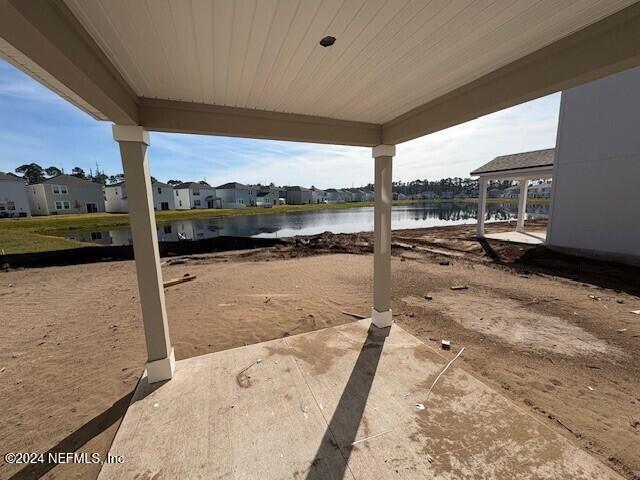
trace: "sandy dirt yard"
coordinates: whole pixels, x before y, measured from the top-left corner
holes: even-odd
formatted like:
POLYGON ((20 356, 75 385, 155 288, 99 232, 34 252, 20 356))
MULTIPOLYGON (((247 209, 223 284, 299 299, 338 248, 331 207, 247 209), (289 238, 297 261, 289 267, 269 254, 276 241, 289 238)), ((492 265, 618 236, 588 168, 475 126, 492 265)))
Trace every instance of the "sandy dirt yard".
MULTIPOLYGON (((627 478, 640 479, 640 317, 629 312, 640 308, 640 269, 590 261, 585 262, 537 248, 490 242, 476 242, 469 226, 394 232, 393 285, 393 313, 399 325, 425 342, 437 346, 443 338, 452 341, 451 356, 466 347, 455 367, 466 369, 627 478), (451 290, 456 285, 468 287, 463 290, 451 290)), ((81 265, 0 272, 0 452, 80 451, 106 453, 146 360, 133 261, 81 265)), ((165 280, 195 274, 196 280, 166 288, 167 309, 177 360, 352 321, 343 311, 369 315, 372 286, 371 235, 361 234, 298 239, 289 245, 260 250, 169 258, 163 267, 165 280)), ((9 465, 0 463, 0 478, 96 478, 100 465, 9 465)))

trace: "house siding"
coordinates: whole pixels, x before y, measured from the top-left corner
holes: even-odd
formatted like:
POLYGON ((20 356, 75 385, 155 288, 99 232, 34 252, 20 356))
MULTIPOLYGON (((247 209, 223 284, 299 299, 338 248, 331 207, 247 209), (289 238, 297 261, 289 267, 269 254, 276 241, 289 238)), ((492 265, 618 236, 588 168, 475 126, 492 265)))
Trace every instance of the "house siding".
POLYGON ((548 244, 555 249, 577 250, 587 253, 606 254, 608 258, 622 257, 640 263, 640 189, 636 186, 640 174, 640 136, 637 129, 640 124, 640 67, 565 91, 562 95, 553 178, 551 219, 548 234, 548 244))
POLYGON ((31 211, 28 196, 26 190, 25 182, 21 180, 14 181, 10 180, 0 180, 0 214, 3 216, 13 216, 17 217, 22 216, 27 216, 31 215, 31 211))

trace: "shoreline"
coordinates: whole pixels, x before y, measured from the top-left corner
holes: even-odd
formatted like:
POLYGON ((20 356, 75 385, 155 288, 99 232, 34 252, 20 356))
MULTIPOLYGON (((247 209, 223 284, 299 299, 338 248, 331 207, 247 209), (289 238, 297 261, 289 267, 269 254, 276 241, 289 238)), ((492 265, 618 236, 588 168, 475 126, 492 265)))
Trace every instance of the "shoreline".
MULTIPOLYGON (((101 213, 40 216, 23 219, 0 219, 0 254, 34 253, 94 246, 97 244, 72 240, 63 237, 70 231, 84 232, 108 228, 122 228, 130 226, 128 214, 122 213, 101 213)), ((242 209, 207 209, 162 211, 156 212, 156 223, 160 225, 179 220, 233 217, 276 214, 283 214, 312 211, 338 210, 374 206, 374 201, 331 204, 282 205, 269 208, 259 207, 250 207, 242 209)), ((469 203, 478 203, 476 198, 449 200, 397 200, 393 202, 394 206, 418 204, 469 203)), ((516 204, 518 199, 491 198, 486 201, 492 204, 516 204)), ((528 204, 546 204, 550 199, 529 199, 528 204)))

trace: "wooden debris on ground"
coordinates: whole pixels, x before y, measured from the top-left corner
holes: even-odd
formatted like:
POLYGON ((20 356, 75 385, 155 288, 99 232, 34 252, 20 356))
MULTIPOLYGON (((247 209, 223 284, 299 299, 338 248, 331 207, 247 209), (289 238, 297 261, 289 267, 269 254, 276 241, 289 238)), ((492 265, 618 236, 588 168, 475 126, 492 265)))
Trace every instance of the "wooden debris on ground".
POLYGON ((345 315, 353 317, 359 319, 364 319, 368 318, 368 317, 360 315, 360 314, 353 313, 345 311, 341 311, 341 313, 345 314, 345 315))
POLYGON ((460 290, 467 290, 468 288, 468 286, 464 285, 453 285, 455 286, 451 286, 450 289, 455 291, 460 290))
POLYGON ((187 282, 188 282, 197 278, 195 275, 185 274, 185 276, 178 278, 169 280, 164 282, 163 284, 164 288, 187 282))

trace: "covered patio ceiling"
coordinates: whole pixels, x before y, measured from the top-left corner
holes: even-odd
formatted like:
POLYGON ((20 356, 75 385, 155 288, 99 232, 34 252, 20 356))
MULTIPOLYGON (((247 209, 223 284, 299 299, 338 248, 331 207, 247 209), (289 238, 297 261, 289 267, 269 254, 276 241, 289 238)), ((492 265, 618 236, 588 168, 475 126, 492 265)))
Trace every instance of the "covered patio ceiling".
POLYGON ((466 0, 327 0, 323 2, 299 0, 192 1, 42 0, 0 0, 0 55, 98 119, 125 125, 139 125, 151 130, 369 146, 400 143, 550 93, 640 64, 640 5, 633 0, 532 0, 481 2, 466 0), (337 37, 334 46, 323 48, 318 41, 326 35, 337 37))

